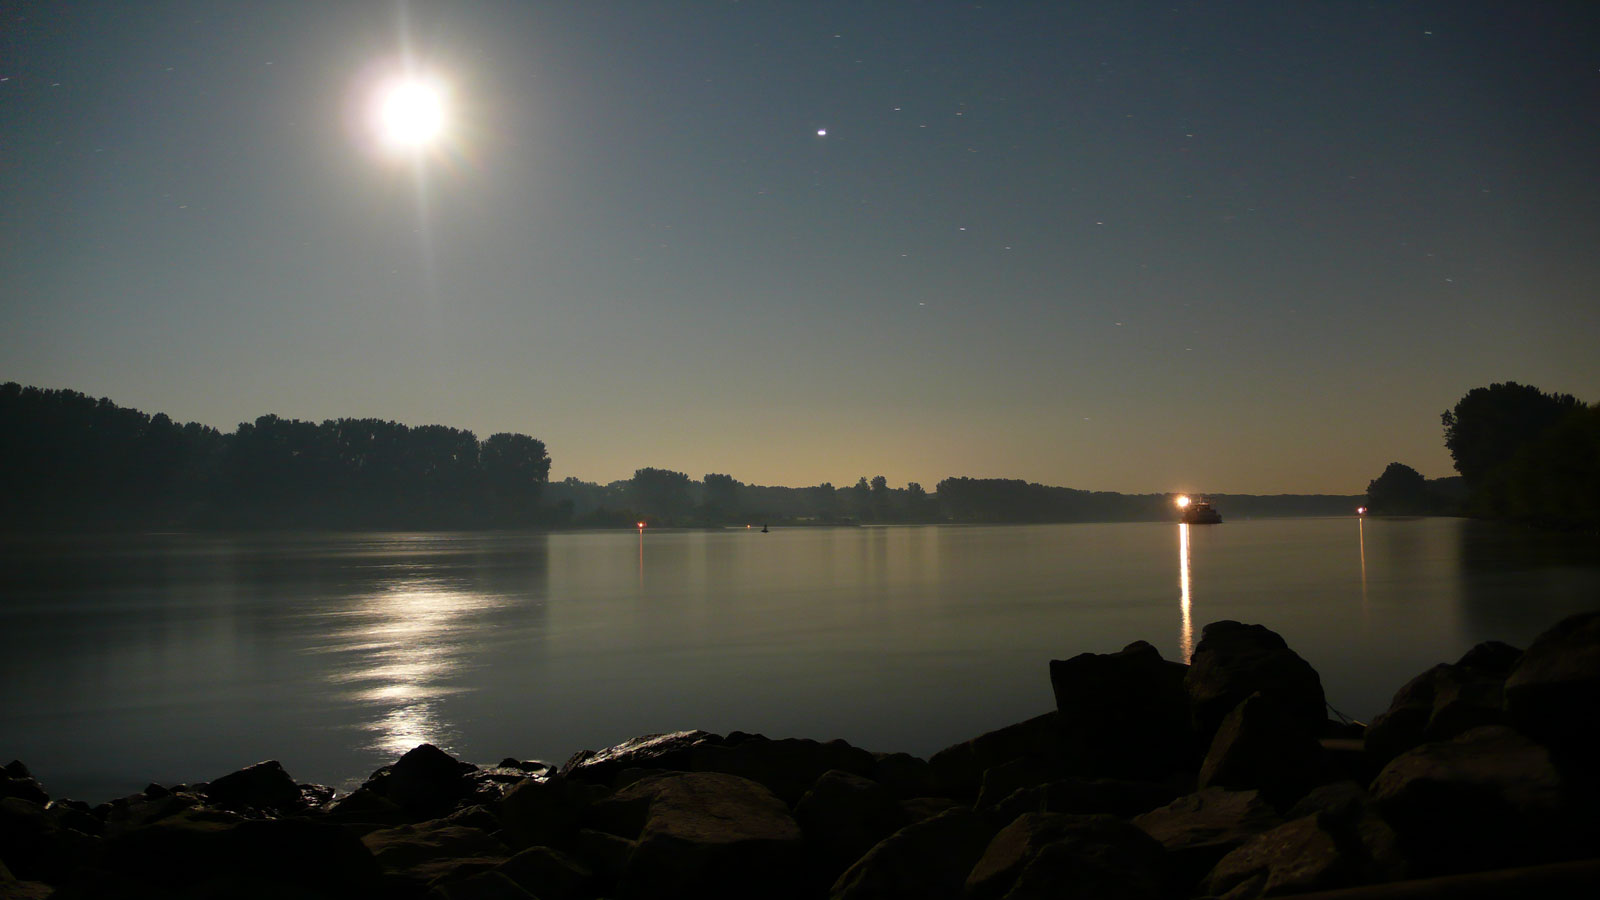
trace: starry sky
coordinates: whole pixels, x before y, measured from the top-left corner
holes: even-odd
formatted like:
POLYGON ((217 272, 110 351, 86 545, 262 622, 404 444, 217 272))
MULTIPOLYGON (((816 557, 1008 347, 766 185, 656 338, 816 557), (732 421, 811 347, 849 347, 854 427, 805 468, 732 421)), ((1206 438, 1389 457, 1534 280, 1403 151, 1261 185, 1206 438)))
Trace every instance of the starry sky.
POLYGON ((76 390, 226 429, 265 413, 308 419, 354 416, 533 434, 549 445, 553 476, 608 482, 648 465, 766 484, 848 483, 881 472, 895 486, 956 475, 1011 477, 1096 490, 1358 493, 1394 459, 1432 476, 1451 474, 1438 416, 1471 388, 1509 379, 1600 401, 1600 4, 1585 2, 956 2, 718 0, 542 2, 2 2, 0 6, 0 380, 76 390), (403 159, 376 149, 369 125, 375 85, 408 66, 446 84, 449 115, 440 144, 403 159))

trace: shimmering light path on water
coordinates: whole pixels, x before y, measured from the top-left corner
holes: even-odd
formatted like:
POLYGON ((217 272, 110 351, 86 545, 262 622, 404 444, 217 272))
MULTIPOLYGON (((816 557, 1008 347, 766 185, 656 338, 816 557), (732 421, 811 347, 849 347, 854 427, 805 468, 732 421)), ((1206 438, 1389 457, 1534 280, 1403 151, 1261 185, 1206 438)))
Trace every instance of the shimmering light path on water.
POLYGON ((1591 544, 1520 534, 1461 520, 1237 520, 1218 527, 1165 524, 666 531, 549 534, 465 533, 9 541, 0 561, 0 753, 25 760, 53 792, 97 800, 159 782, 205 780, 262 758, 279 758, 298 778, 348 785, 416 743, 429 740, 480 763, 509 755, 550 760, 647 732, 693 727, 848 740, 871 749, 920 754, 1051 708, 1046 661, 1148 639, 1170 658, 1186 658, 1205 623, 1227 618, 1270 625, 1321 672, 1331 703, 1348 714, 1370 718, 1410 676, 1489 637, 1522 644, 1563 615, 1600 604, 1600 573, 1591 544))

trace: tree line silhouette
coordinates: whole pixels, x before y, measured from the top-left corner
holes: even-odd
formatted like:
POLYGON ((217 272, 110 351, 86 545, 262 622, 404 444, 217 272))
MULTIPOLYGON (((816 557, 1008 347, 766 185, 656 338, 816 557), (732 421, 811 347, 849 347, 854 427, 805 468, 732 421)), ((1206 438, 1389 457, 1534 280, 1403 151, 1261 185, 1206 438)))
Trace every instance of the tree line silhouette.
POLYGON ((150 415, 70 390, 49 390, 9 383, 0 386, 0 466, 7 483, 0 502, 7 527, 91 529, 239 528, 418 529, 537 526, 546 523, 546 512, 538 502, 551 464, 543 443, 523 434, 501 433, 480 442, 471 431, 435 425, 416 427, 375 419, 334 419, 318 423, 265 415, 229 434, 195 423, 177 424, 164 414, 150 415))
POLYGON ((1506 381, 1472 389, 1441 416, 1445 443, 1460 477, 1427 481, 1411 467, 1392 462, 1368 487, 1368 501, 1375 513, 1456 514, 1517 521, 1555 528, 1592 530, 1600 526, 1600 410, 1568 394, 1546 393, 1534 387, 1506 381))
MULTIPOLYGON (((862 476, 852 485, 792 487, 747 484, 727 474, 709 473, 698 480, 681 471, 641 467, 630 478, 603 485, 572 478, 549 483, 550 459, 543 442, 523 434, 499 433, 481 441, 470 431, 438 425, 412 426, 371 418, 343 418, 315 422, 264 415, 227 433, 196 423, 178 424, 164 414, 151 415, 69 390, 51 390, 8 383, 0 387, 0 470, 6 477, 0 500, 3 528, 69 530, 389 529, 394 530, 557 527, 678 526, 1135 521, 1173 519, 1172 495, 1092 492, 1010 479, 950 477, 930 492, 917 482, 891 488, 885 475, 862 476)), ((1216 495, 1211 497, 1236 517, 1349 514, 1359 498, 1333 495, 1216 495)))

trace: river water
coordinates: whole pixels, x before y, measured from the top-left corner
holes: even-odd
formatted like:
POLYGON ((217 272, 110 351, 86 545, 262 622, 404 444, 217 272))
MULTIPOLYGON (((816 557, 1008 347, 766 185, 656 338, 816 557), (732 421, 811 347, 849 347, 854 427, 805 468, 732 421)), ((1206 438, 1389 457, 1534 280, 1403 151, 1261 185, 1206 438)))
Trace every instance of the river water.
POLYGON ((1153 523, 962 527, 956 526, 561 533, 385 533, 275 536, 7 539, 0 550, 0 757, 23 759, 53 794, 97 801, 159 783, 206 780, 261 759, 278 758, 296 778, 347 787, 424 740, 481 764, 506 756, 551 761, 648 732, 696 728, 846 740, 869 749, 922 754, 1052 708, 1046 661, 1148 639, 1169 659, 1186 659, 1204 624, 1224 618, 1269 625, 1320 671, 1331 705, 1363 721, 1384 708, 1409 677, 1488 638, 1524 644, 1563 615, 1600 607, 1600 562, 1593 539, 1554 538, 1456 519, 1349 519, 1254 520, 1195 527, 1153 523))

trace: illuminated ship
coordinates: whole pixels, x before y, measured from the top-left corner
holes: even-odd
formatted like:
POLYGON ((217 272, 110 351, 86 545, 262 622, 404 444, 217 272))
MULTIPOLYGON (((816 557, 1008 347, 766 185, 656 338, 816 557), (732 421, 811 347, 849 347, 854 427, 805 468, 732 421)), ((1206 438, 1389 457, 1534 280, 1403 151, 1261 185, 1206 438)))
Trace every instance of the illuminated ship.
POLYGON ((1181 514, 1181 521, 1186 524, 1196 525, 1201 524, 1221 524, 1223 520, 1221 516, 1206 499, 1192 499, 1187 496, 1179 496, 1176 501, 1181 514))

